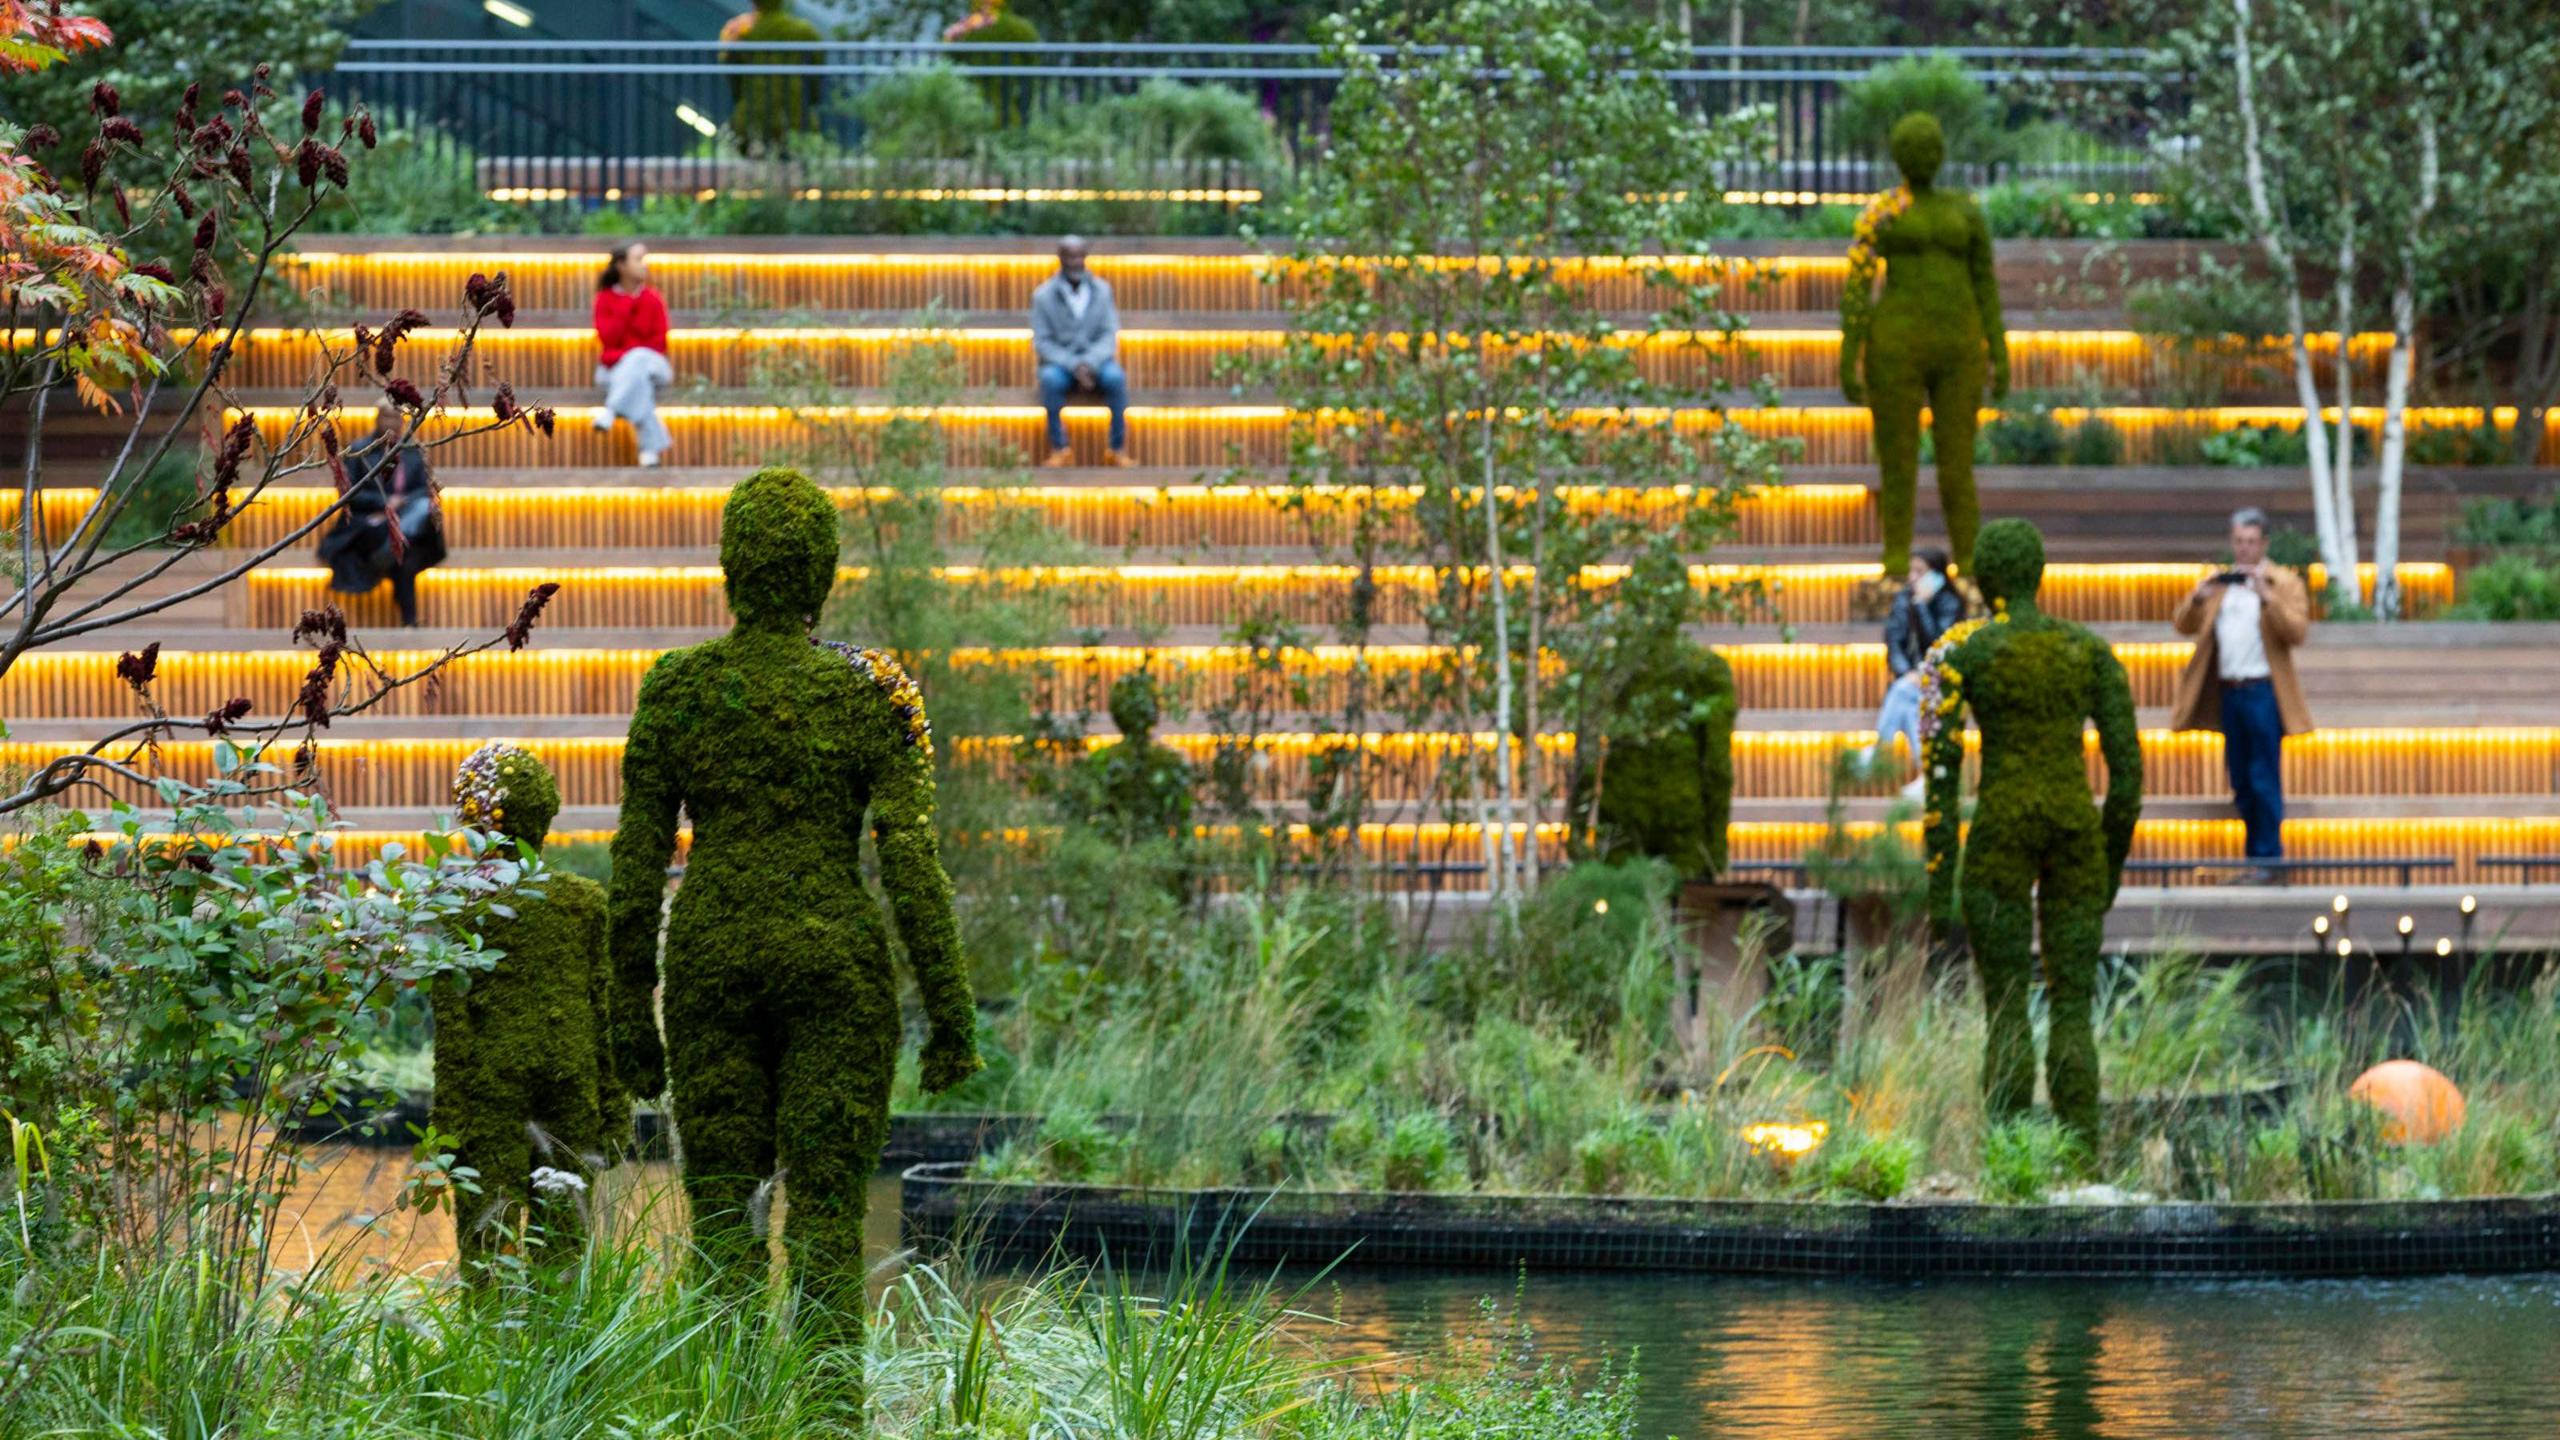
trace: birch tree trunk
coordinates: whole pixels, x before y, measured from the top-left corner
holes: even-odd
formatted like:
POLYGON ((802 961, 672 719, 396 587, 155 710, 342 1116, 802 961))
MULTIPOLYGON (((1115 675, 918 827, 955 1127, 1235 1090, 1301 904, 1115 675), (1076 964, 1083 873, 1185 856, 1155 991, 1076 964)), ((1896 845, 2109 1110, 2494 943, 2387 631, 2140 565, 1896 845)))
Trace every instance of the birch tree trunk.
POLYGON ((2359 258, 2353 196, 2342 189, 2337 206, 2340 235, 2332 297, 2336 351, 2333 358, 2337 415, 2333 446, 2335 501, 2341 556, 2328 558, 2332 593, 2356 604, 2363 600, 2358 572, 2361 547, 2353 484, 2356 430, 2353 419, 2353 389, 2348 340, 2355 333, 2355 267, 2359 258))
POLYGON ((2252 0, 2231 0, 2233 67, 2251 228, 2277 274, 2283 290, 2293 373, 2303 420, 2310 483, 2313 494, 2316 535, 2334 595, 2343 582, 2346 596, 2355 596, 2354 550, 2343 545, 2331 461, 2316 375, 2308 347, 2308 318, 2299 273, 2271 198, 2262 133, 2255 102, 2252 0))
POLYGON ((2406 411, 2414 366, 2416 300, 2421 254, 2421 234, 2437 201, 2439 172, 2438 138, 2432 114, 2421 116, 2419 132, 2420 161, 2419 190, 2403 238, 2399 269, 2392 296, 2392 349, 2387 373, 2382 439, 2379 456, 2374 548, 2377 576, 2372 607, 2385 620, 2400 619, 2403 605, 2396 574, 2400 545, 2400 518, 2406 446, 2406 411))
POLYGON ((1520 865, 1513 823, 1519 809, 1512 732, 1514 701, 1508 621, 1508 589, 1497 499, 1493 417, 1489 403, 1482 412, 1482 499, 1493 621, 1493 658, 1495 665, 1495 783, 1500 802, 1501 842, 1499 848, 1501 873, 1494 877, 1496 893, 1503 897, 1507 908, 1516 911, 1520 892, 1520 865))

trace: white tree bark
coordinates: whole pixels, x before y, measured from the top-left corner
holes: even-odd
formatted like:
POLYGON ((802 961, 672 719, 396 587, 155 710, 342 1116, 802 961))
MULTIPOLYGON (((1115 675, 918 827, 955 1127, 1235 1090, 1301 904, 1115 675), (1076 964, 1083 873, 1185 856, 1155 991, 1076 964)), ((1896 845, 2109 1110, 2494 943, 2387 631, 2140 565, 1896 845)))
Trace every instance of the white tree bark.
POLYGON ((2355 274, 2359 257, 2354 196, 2343 185, 2337 199, 2336 217, 2340 232, 2332 296, 2336 350, 2333 359, 2335 401, 2337 412, 2332 448, 2335 499, 2332 505, 2338 518, 2340 556, 2327 558, 2332 593, 2360 604, 2362 595, 2357 569, 2361 548, 2353 482, 2356 432, 2353 414, 2353 389, 2348 340, 2355 331, 2355 274))
POLYGON ((1493 613, 1495 680, 1495 780, 1501 830, 1500 873, 1490 878, 1493 890, 1515 910, 1523 887, 1518 847, 1513 828, 1519 809, 1512 737, 1514 703, 1508 618, 1508 591, 1497 501, 1492 407, 1488 403, 1482 415, 1482 496, 1493 613))
POLYGON ((2406 411, 2414 366, 2416 300, 2420 263, 2420 236, 2437 202, 2440 167, 2438 136, 2432 110, 2421 110, 2418 135, 2420 158, 2418 193, 2407 220, 2392 298, 2392 347, 2387 375, 2376 504, 2374 550, 2377 575, 2372 606, 2380 619, 2400 619, 2403 603, 2396 575, 2400 546, 2400 520, 2406 445, 2406 411))
POLYGON ((2308 318, 2298 270, 2270 194, 2263 137, 2255 102, 2252 0, 2232 0, 2232 56, 2250 224, 2260 246, 2276 272, 2284 294, 2292 367, 2303 424, 2317 538, 2333 591, 2343 582, 2347 596, 2355 595, 2354 549, 2342 541, 2330 453, 2317 380, 2308 345, 2308 318))

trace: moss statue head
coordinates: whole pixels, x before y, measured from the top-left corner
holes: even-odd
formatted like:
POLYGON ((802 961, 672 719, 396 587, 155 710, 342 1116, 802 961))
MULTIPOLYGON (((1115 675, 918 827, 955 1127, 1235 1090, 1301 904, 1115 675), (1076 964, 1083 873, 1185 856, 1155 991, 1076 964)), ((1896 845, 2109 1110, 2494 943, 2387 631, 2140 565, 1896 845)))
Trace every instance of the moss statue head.
POLYGON ((1941 124, 1935 116, 1925 112, 1915 112, 1904 116, 1894 125, 1889 138, 1890 154, 1908 183, 1916 189, 1930 186, 1944 161, 1945 141, 1941 124))
POLYGON ((1160 706, 1154 681, 1149 672, 1138 670, 1124 676, 1112 686, 1109 699, 1109 710, 1115 725, 1124 736, 1134 741, 1144 742, 1150 735, 1160 719, 1160 706))
POLYGON ((804 630, 817 619, 835 583, 840 521, 835 506, 823 490, 788 467, 768 467, 754 473, 734 488, 723 510, 720 555, 729 605, 741 628, 804 630))
POLYGON ((453 781, 453 802, 458 818, 465 826, 514 839, 529 849, 539 849, 562 803, 555 777, 541 757, 508 742, 492 741, 475 750, 458 768, 453 781))
POLYGON ((2013 518, 1994 521, 1982 527, 1976 542, 1974 556, 1974 577, 1987 601, 2005 601, 2012 605, 2033 603, 2045 568, 2045 554, 2040 532, 2028 521, 2013 518))

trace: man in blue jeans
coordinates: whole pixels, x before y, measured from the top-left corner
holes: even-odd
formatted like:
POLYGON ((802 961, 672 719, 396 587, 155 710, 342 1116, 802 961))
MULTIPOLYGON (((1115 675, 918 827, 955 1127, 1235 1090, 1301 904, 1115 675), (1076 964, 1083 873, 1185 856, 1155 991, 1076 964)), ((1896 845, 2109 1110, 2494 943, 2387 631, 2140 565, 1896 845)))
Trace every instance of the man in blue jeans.
POLYGON ((1126 419, 1128 381, 1117 355, 1117 314, 1110 286, 1088 270, 1086 241, 1072 234, 1059 242, 1059 271, 1033 293, 1031 316, 1040 395, 1046 412, 1048 453, 1042 463, 1050 468, 1073 465, 1062 413, 1068 398, 1078 395, 1103 401, 1110 411, 1108 465, 1129 466, 1126 419))
POLYGON ((2219 729, 2224 736, 2226 767, 2245 834, 2245 857, 2254 864, 2228 877, 2238 883, 2281 884, 2281 871, 2265 862, 2281 860, 2284 807, 2281 759, 2284 738, 2313 729, 2296 678, 2290 651, 2307 639, 2310 610, 2307 588, 2298 574, 2266 561, 2267 516, 2253 506, 2234 513, 2231 523, 2232 567, 2206 577, 2179 605, 2172 619, 2178 633, 2196 638, 2190 661, 2181 676, 2172 716, 2173 730, 2219 729))

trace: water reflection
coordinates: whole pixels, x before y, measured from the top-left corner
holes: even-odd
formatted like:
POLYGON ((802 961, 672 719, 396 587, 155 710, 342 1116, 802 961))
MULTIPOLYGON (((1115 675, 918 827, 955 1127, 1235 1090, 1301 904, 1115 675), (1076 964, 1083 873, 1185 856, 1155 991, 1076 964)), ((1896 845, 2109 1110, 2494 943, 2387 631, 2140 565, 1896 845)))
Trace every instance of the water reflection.
MULTIPOLYGON (((1541 1351, 1595 1369, 1604 1355, 1636 1363, 1640 1435, 1855 1440, 1885 1437, 2390 1437, 2394 1440, 2489 1440, 2560 1435, 2560 1277, 2232 1284, 1936 1284, 1913 1286, 1715 1280, 1671 1275, 1528 1275, 1525 1288, 1487 1272, 1344 1271, 1323 1279, 1302 1303, 1339 1321, 1297 1326, 1301 1339, 1335 1353, 1407 1357, 1483 1336, 1479 1306, 1490 1295, 1529 1320, 1541 1351)), ((290 1205, 278 1262, 298 1270, 324 1249, 411 1272, 441 1268, 452 1256, 451 1219, 391 1212, 406 1154, 352 1148, 323 1150, 290 1205)), ((669 1166, 617 1171, 620 1208, 659 1229, 680 1213, 669 1166)), ((867 1229, 875 1259, 897 1246, 896 1182, 875 1181, 867 1229)))

